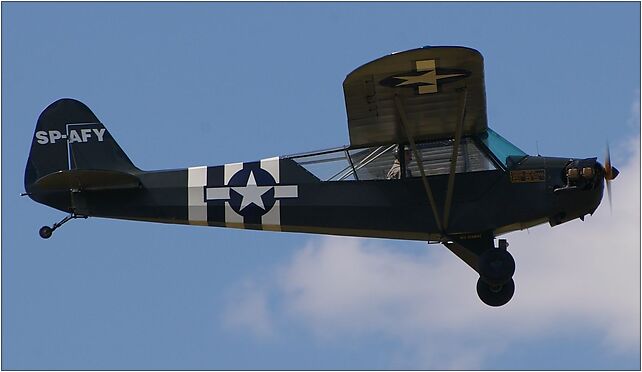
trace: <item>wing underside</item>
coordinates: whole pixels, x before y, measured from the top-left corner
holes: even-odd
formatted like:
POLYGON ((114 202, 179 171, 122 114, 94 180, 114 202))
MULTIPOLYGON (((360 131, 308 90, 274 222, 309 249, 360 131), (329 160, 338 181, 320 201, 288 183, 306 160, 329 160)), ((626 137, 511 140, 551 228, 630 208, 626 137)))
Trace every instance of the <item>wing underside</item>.
POLYGON ((433 139, 453 138, 458 126, 463 119, 462 136, 472 135, 485 131, 487 127, 485 94, 483 70, 483 58, 477 50, 460 47, 426 47, 386 56, 359 67, 347 76, 343 84, 346 106, 351 147, 356 147, 396 143, 406 143, 408 137, 400 123, 400 110, 405 113, 406 127, 416 142, 433 139))

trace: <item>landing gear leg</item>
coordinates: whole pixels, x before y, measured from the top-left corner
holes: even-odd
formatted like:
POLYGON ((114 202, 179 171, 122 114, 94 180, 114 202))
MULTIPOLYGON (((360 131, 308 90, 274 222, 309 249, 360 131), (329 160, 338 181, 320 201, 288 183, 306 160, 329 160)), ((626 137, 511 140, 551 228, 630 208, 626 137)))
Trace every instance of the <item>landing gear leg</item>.
POLYGON ((501 306, 509 302, 514 293, 515 285, 512 277, 515 271, 515 262, 512 256, 507 250, 508 244, 505 239, 498 239, 498 247, 495 247, 492 235, 484 234, 478 238, 465 240, 458 240, 451 242, 445 244, 450 250, 463 260, 480 275, 477 285, 477 292, 482 302, 490 306, 501 306))
POLYGON ((74 214, 76 213, 71 213, 60 221, 61 222, 54 223, 52 227, 46 226, 42 226, 39 230, 39 234, 41 238, 46 239, 50 238, 55 230, 60 227, 67 222, 72 219, 81 218, 87 218, 87 216, 81 216, 74 214))

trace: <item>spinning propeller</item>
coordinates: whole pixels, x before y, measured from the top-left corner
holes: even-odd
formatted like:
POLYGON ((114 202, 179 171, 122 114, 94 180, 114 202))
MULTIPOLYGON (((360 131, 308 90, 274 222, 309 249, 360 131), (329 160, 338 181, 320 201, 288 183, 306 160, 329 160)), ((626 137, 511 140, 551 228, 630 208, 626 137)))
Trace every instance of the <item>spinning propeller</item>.
POLYGON ((618 176, 619 172, 616 168, 612 166, 610 158, 610 151, 609 146, 607 141, 606 153, 604 167, 604 177, 606 185, 609 203, 610 209, 612 210, 611 187, 610 182, 618 176))

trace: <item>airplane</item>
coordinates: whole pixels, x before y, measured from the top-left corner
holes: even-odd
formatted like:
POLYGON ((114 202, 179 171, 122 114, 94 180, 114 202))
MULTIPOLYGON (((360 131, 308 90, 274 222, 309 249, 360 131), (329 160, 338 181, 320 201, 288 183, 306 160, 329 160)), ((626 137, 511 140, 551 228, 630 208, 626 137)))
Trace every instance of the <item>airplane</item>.
POLYGON ((135 166, 102 123, 85 104, 73 99, 61 99, 48 106, 39 116, 25 172, 25 194, 33 200, 69 214, 63 220, 38 230, 41 237, 48 240, 53 232, 71 219, 97 217, 165 223, 425 241, 445 246, 480 275, 476 287, 480 300, 492 307, 508 304, 514 293, 515 262, 500 235, 545 223, 555 226, 593 213, 602 200, 605 182, 610 196, 610 183, 619 173, 607 157, 603 166, 595 159, 530 156, 487 126, 483 57, 477 50, 465 47, 440 46, 419 48, 387 55, 354 69, 343 81, 350 145, 332 149, 215 166, 196 166, 183 169, 144 171, 135 166))

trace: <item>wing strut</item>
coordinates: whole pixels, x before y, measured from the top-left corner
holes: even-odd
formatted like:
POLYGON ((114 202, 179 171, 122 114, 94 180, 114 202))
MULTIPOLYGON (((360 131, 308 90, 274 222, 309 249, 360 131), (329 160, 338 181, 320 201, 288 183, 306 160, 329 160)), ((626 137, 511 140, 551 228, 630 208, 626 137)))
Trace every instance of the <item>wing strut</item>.
POLYGON ((438 229, 443 235, 443 231, 439 216, 434 199, 433 194, 427 179, 424 169, 421 157, 418 151, 412 135, 409 130, 406 114, 401 100, 395 93, 394 98, 395 106, 399 116, 402 127, 406 135, 413 152, 413 155, 417 162, 420 171, 421 177, 434 217, 438 229))
POLYGON ((443 224, 444 231, 448 229, 450 211, 452 203, 452 196, 454 188, 454 184, 457 164, 458 153, 466 111, 467 95, 467 88, 464 88, 463 93, 462 105, 460 117, 460 120, 456 128, 451 158, 449 178, 448 179, 447 192, 444 205, 443 224))

